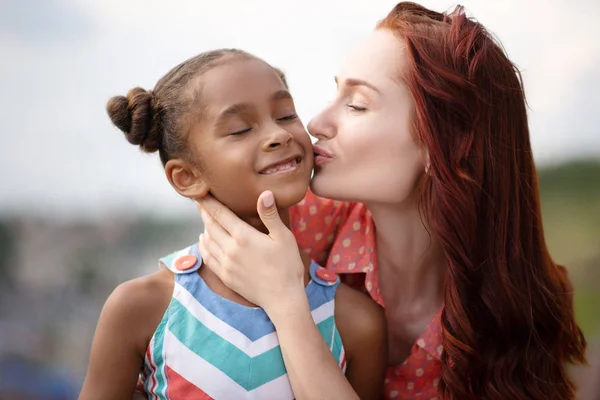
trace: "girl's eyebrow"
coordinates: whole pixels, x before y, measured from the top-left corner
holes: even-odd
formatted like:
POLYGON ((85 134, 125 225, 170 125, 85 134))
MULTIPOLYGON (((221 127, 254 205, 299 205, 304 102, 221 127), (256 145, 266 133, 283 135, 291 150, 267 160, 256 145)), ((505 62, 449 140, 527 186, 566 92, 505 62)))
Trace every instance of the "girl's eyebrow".
POLYGON ((277 91, 272 94, 270 99, 271 101, 276 100, 293 99, 289 91, 285 90, 282 89, 277 91))

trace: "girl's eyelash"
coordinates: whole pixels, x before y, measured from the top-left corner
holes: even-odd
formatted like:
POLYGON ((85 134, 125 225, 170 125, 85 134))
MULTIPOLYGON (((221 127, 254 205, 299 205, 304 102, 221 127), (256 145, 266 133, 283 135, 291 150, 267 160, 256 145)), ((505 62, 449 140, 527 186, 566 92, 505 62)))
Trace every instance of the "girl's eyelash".
POLYGON ((253 128, 249 128, 247 129, 231 133, 232 136, 235 136, 242 135, 251 131, 252 129, 253 128))
POLYGON ((283 121, 292 120, 298 118, 297 114, 292 114, 278 119, 279 121, 283 121))
POLYGON ((366 107, 362 107, 353 105, 351 104, 349 104, 346 106, 354 111, 360 112, 365 111, 366 111, 366 107))
MULTIPOLYGON (((298 118, 298 114, 290 114, 292 115, 285 116, 276 120, 280 121, 289 121, 294 120, 298 118)), ((239 136, 248 133, 252 130, 252 128, 248 128, 243 130, 230 133, 230 135, 235 136, 239 136)))

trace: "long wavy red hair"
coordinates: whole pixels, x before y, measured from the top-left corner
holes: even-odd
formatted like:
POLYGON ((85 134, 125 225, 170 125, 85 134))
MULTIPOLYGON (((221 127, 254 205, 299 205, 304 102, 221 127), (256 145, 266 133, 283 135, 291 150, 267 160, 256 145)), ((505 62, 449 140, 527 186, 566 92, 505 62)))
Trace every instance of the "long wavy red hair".
POLYGON ((415 105, 413 118, 415 136, 429 155, 430 167, 423 182, 420 205, 425 224, 440 242, 447 258, 447 277, 444 297, 442 370, 438 393, 445 400, 486 399, 574 399, 575 388, 566 371, 567 363, 585 362, 586 341, 574 318, 572 289, 564 267, 555 264, 550 257, 543 234, 537 176, 531 149, 524 92, 520 73, 501 48, 481 24, 467 17, 461 5, 449 13, 437 13, 414 3, 401 2, 378 25, 378 29, 390 29, 406 46, 406 61, 400 76, 410 89, 415 105))

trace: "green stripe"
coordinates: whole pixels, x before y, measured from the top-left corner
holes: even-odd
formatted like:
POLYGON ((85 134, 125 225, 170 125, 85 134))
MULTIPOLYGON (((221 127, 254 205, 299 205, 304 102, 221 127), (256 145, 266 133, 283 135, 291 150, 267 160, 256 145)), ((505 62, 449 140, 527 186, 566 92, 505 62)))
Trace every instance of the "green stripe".
POLYGON ((167 383, 162 366, 164 366, 163 353, 164 335, 169 316, 168 308, 154 334, 154 343, 152 361, 156 368, 155 377, 157 381, 157 385, 155 389, 155 393, 164 395, 165 393, 167 383))
MULTIPOLYGON (((286 372, 280 347, 277 346, 255 357, 251 357, 225 339, 221 337, 205 326, 178 301, 174 298, 170 307, 170 317, 168 328, 178 340, 193 352, 221 371, 249 392, 285 374, 286 372)), ((331 316, 317 325, 328 346, 331 347, 332 331, 335 327, 334 317, 331 316)))
POLYGON ((340 332, 336 329, 334 333, 334 335, 333 344, 331 349, 332 353, 338 364, 338 365, 341 364, 341 354, 343 345, 339 333, 340 332))

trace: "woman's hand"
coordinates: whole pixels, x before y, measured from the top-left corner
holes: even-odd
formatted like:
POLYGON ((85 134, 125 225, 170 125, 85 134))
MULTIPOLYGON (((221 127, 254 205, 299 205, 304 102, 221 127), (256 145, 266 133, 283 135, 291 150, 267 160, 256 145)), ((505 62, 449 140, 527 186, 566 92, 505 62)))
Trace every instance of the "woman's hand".
POLYGON ((279 316, 285 316, 295 312, 305 312, 309 309, 304 287, 304 267, 295 238, 292 233, 280 219, 272 192, 268 191, 262 193, 258 200, 257 209, 260 217, 269 232, 268 235, 258 231, 240 219, 230 210, 209 195, 198 201, 198 207, 202 215, 206 231, 200 236, 199 247, 204 262, 226 285, 249 301, 263 308, 275 323, 279 316))

